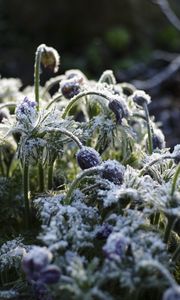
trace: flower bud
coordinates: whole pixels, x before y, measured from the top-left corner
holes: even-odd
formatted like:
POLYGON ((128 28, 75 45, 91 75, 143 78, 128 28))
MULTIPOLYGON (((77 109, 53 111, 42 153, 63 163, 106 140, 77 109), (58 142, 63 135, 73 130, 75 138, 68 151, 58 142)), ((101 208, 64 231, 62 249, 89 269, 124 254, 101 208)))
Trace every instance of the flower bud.
POLYGON ((66 99, 70 99, 74 97, 76 95, 80 93, 80 84, 75 76, 75 79, 73 76, 73 78, 66 80, 62 80, 60 83, 60 88, 63 95, 66 99))
POLYGON ((162 134, 161 130, 158 130, 158 129, 154 131, 152 137, 153 149, 161 149, 165 148, 165 139, 163 133, 162 134))
POLYGON ((129 240, 129 239, 125 237, 122 233, 118 232, 115 232, 110 234, 104 247, 103 246, 103 250, 107 258, 110 259, 121 260, 127 253, 129 245, 130 245, 129 240))
POLYGON ((60 269, 55 265, 50 265, 48 266, 44 269, 41 271, 40 277, 40 280, 46 284, 53 284, 58 282, 60 278, 60 273, 61 275, 60 269))
POLYGON ((143 91, 141 90, 136 90, 131 97, 132 97, 133 101, 139 105, 139 106, 143 106, 145 103, 148 104, 149 104, 151 100, 150 96, 143 91))
POLYGON ((107 161, 103 163, 102 177, 106 179, 107 179, 115 184, 120 185, 123 183, 123 179, 125 170, 124 166, 117 161, 115 160, 107 160, 107 161))
POLYGON ((177 287, 173 287, 166 290, 163 296, 163 300, 180 300, 180 286, 175 286, 177 287))
POLYGON ((22 267, 28 278, 28 279, 33 280, 37 280, 42 269, 44 269, 50 262, 52 258, 52 254, 51 253, 48 249, 39 247, 38 246, 34 246, 32 250, 26 255, 23 257, 22 266, 22 267))
POLYGON ((99 239, 107 239, 110 234, 112 233, 113 227, 113 226, 107 223, 104 223, 98 230, 96 233, 96 238, 99 239))
POLYGON ((115 114, 116 120, 118 124, 121 124, 122 120, 122 118, 127 117, 129 115, 127 106, 124 101, 123 99, 119 98, 120 99, 115 99, 109 102, 109 106, 108 104, 110 110, 115 114))
POLYGON ((41 62, 44 67, 50 69, 56 73, 58 70, 59 69, 60 57, 58 53, 54 48, 46 46, 47 45, 43 45, 39 46, 42 47, 41 58, 41 62))
POLYGON ((101 162, 101 158, 98 152, 94 149, 93 148, 84 146, 78 152, 76 157, 79 165, 82 170, 86 169, 99 165, 101 162))

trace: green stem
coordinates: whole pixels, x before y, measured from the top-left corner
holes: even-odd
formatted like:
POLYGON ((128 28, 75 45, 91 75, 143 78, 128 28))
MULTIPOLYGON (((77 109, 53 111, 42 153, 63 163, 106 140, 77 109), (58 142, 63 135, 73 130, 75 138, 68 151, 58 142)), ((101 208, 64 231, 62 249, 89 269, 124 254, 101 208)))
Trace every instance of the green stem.
POLYGON ((148 136, 148 151, 150 155, 152 154, 153 150, 152 135, 152 133, 150 121, 149 111, 148 110, 147 103, 144 103, 143 107, 145 112, 146 120, 147 124, 148 136))
POLYGON ((160 212, 156 212, 155 214, 154 221, 154 225, 157 225, 158 227, 160 216, 160 212))
POLYGON ((40 162, 38 167, 39 173, 39 192, 43 192, 44 190, 44 171, 43 167, 41 163, 40 162))
POLYGON ((180 163, 177 168, 173 178, 171 191, 171 195, 172 197, 175 191, 177 182, 180 172, 180 163))
POLYGON ((28 163, 24 163, 23 170, 23 183, 24 197, 25 213, 25 223, 28 229, 30 222, 30 216, 31 216, 30 212, 29 195, 29 167, 28 163))
POLYGON ((50 128, 46 130, 46 133, 51 132, 59 132, 66 135, 72 139, 77 145, 80 149, 84 146, 83 145, 79 139, 71 132, 65 129, 55 128, 50 129, 50 128))
POLYGON ((49 165, 48 170, 48 190, 51 190, 53 185, 53 168, 54 164, 52 163, 53 164, 49 165))
POLYGON ((175 251, 172 256, 172 261, 175 261, 179 258, 180 254, 180 243, 179 245, 175 251))
POLYGON ((77 185, 84 177, 100 172, 102 169, 102 167, 100 166, 96 166, 98 167, 93 167, 85 170, 79 174, 77 176, 72 183, 68 191, 64 200, 64 204, 67 205, 69 205, 71 202, 71 196, 74 190, 77 185))
POLYGON ((157 261, 153 260, 143 260, 145 261, 141 261, 139 264, 140 267, 145 267, 143 268, 149 267, 153 267, 159 271, 167 280, 172 287, 176 287, 177 285, 176 281, 175 281, 170 273, 162 264, 157 261))
POLYGON ((40 45, 37 49, 35 57, 34 74, 34 81, 35 95, 35 99, 37 103, 37 109, 39 112, 39 92, 40 76, 40 70, 41 60, 42 50, 44 49, 44 45, 40 45))
POLYGON ((47 106, 46 109, 47 111, 51 106, 52 104, 59 101, 60 99, 61 101, 62 95, 63 94, 61 94, 57 96, 52 99, 47 106))
POLYGON ((168 243, 171 232, 171 231, 174 227, 176 220, 176 218, 174 221, 174 216, 170 216, 168 219, 168 220, 165 231, 164 236, 164 242, 167 244, 168 243))
POLYGON ((96 95, 101 97, 107 100, 108 101, 112 100, 109 98, 111 97, 109 97, 105 94, 101 92, 91 91, 86 91, 88 92, 83 92, 72 98, 72 99, 65 108, 63 114, 62 113, 62 118, 65 118, 71 108, 80 98, 90 95, 96 95))
POLYGON ((6 103, 4 103, 0 105, 0 109, 2 109, 6 107, 16 107, 16 103, 10 102, 6 103))

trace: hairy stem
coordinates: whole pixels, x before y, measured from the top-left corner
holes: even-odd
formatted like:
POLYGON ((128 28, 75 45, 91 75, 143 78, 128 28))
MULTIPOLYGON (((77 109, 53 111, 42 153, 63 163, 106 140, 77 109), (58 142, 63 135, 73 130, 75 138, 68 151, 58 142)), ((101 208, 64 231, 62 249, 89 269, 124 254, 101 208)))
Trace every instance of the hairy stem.
POLYGON ((102 167, 98 166, 99 167, 93 167, 86 170, 85 170, 79 174, 77 176, 72 183, 68 191, 64 200, 64 203, 65 205, 69 205, 71 202, 71 196, 74 190, 80 181, 85 177, 90 175, 95 174, 101 171, 102 167))
POLYGON ((61 100, 62 96, 62 94, 61 94, 57 96, 52 99, 47 106, 46 109, 47 111, 52 105, 52 104, 57 102, 61 100))
POLYGON ((144 268, 148 267, 152 267, 156 269, 166 278, 170 285, 174 287, 175 286, 177 286, 177 284, 170 273, 162 264, 157 261, 153 260, 144 260, 139 263, 139 266, 144 268))
POLYGON ((44 190, 44 170, 42 164, 43 163, 39 163, 38 167, 39 175, 39 192, 43 192, 44 190))
POLYGON ((161 157, 154 160, 144 167, 143 168, 140 172, 139 176, 140 174, 140 176, 144 175, 144 174, 149 168, 150 167, 157 163, 161 162, 163 160, 168 159, 172 159, 174 158, 170 155, 163 155, 165 156, 161 156, 161 157))
POLYGON ((25 223, 28 229, 30 222, 30 212, 29 195, 29 167, 28 163, 24 163, 23 170, 23 183, 24 197, 25 213, 25 223))
POLYGON ((51 190, 53 185, 53 168, 54 164, 53 162, 50 166, 49 164, 48 171, 48 190, 51 190))
POLYGON ((34 85, 35 99, 37 103, 37 110, 39 110, 39 92, 40 76, 40 70, 41 60, 42 50, 44 49, 44 45, 40 45, 37 49, 35 56, 34 74, 34 85))
POLYGON ((152 154, 153 150, 152 135, 152 131, 150 121, 149 111, 148 110, 147 103, 143 103, 145 104, 143 105, 145 113, 147 125, 148 135, 148 151, 150 155, 152 154))
POLYGON ((175 221, 174 216, 170 216, 168 219, 168 220, 165 231, 164 236, 164 242, 167 243, 168 243, 171 232, 173 230, 176 220, 175 221))
POLYGON ((80 149, 84 146, 83 145, 79 139, 78 137, 77 137, 71 132, 65 129, 55 128, 50 129, 50 128, 45 132, 59 132, 65 135, 66 135, 72 139, 77 145, 80 149))
POLYGON ((173 178, 171 191, 171 195, 172 197, 175 191, 177 182, 180 172, 180 163, 177 168, 173 178))
POLYGON ((107 100, 108 101, 112 100, 105 94, 101 92, 91 91, 86 91, 88 92, 83 92, 72 98, 72 99, 68 104, 65 109, 62 115, 62 118, 65 118, 68 113, 73 105, 81 98, 89 95, 92 95, 101 97, 107 100))

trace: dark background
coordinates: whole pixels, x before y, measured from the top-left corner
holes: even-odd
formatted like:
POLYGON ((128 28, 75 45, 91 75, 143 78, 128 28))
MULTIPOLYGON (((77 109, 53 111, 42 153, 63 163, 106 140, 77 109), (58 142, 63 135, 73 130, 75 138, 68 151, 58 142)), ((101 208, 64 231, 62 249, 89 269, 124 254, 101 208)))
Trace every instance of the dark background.
MULTIPOLYGON (((91 78, 98 78, 104 69, 110 69, 114 71, 118 81, 134 82, 134 80, 146 80, 153 77, 169 65, 170 61, 163 58, 164 53, 161 59, 154 59, 157 50, 180 54, 180 32, 168 20, 161 11, 160 7, 149 0, 79 0, 75 1, 71 0, 0 0, 0 74, 4 77, 18 77, 22 79, 24 85, 33 84, 33 75, 34 53, 39 44, 44 43, 57 49, 61 56, 60 74, 69 68, 79 68, 91 78)), ((152 113, 164 124, 164 130, 170 147, 180 142, 180 128, 179 124, 180 114, 179 106, 180 88, 180 74, 178 70, 163 83, 146 91, 152 95, 154 100, 150 108, 152 113)), ((180 0, 168 1, 176 15, 180 17, 180 0)), ((47 78, 51 75, 47 73, 47 78)))

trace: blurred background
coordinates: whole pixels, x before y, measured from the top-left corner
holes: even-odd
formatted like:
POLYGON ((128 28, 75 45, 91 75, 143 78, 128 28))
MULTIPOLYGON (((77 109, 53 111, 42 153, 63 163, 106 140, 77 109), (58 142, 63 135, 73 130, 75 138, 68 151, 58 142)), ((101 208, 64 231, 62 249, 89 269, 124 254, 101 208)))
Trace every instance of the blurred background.
MULTIPOLYGON (((20 78, 25 86, 33 83, 33 74, 34 54, 38 45, 44 43, 57 49, 61 56, 61 64, 59 73, 63 73, 68 68, 80 68, 90 78, 98 78, 105 69, 112 69, 119 83, 125 81, 135 84, 137 88, 143 89, 151 95, 153 100, 150 109, 150 113, 155 115, 157 121, 161 122, 167 141, 167 145, 171 147, 180 142, 180 19, 180 0, 77 0, 50 0, 0 0, 0 73, 2 77, 13 77, 20 78)), ((46 78, 53 75, 47 73, 46 78)))

